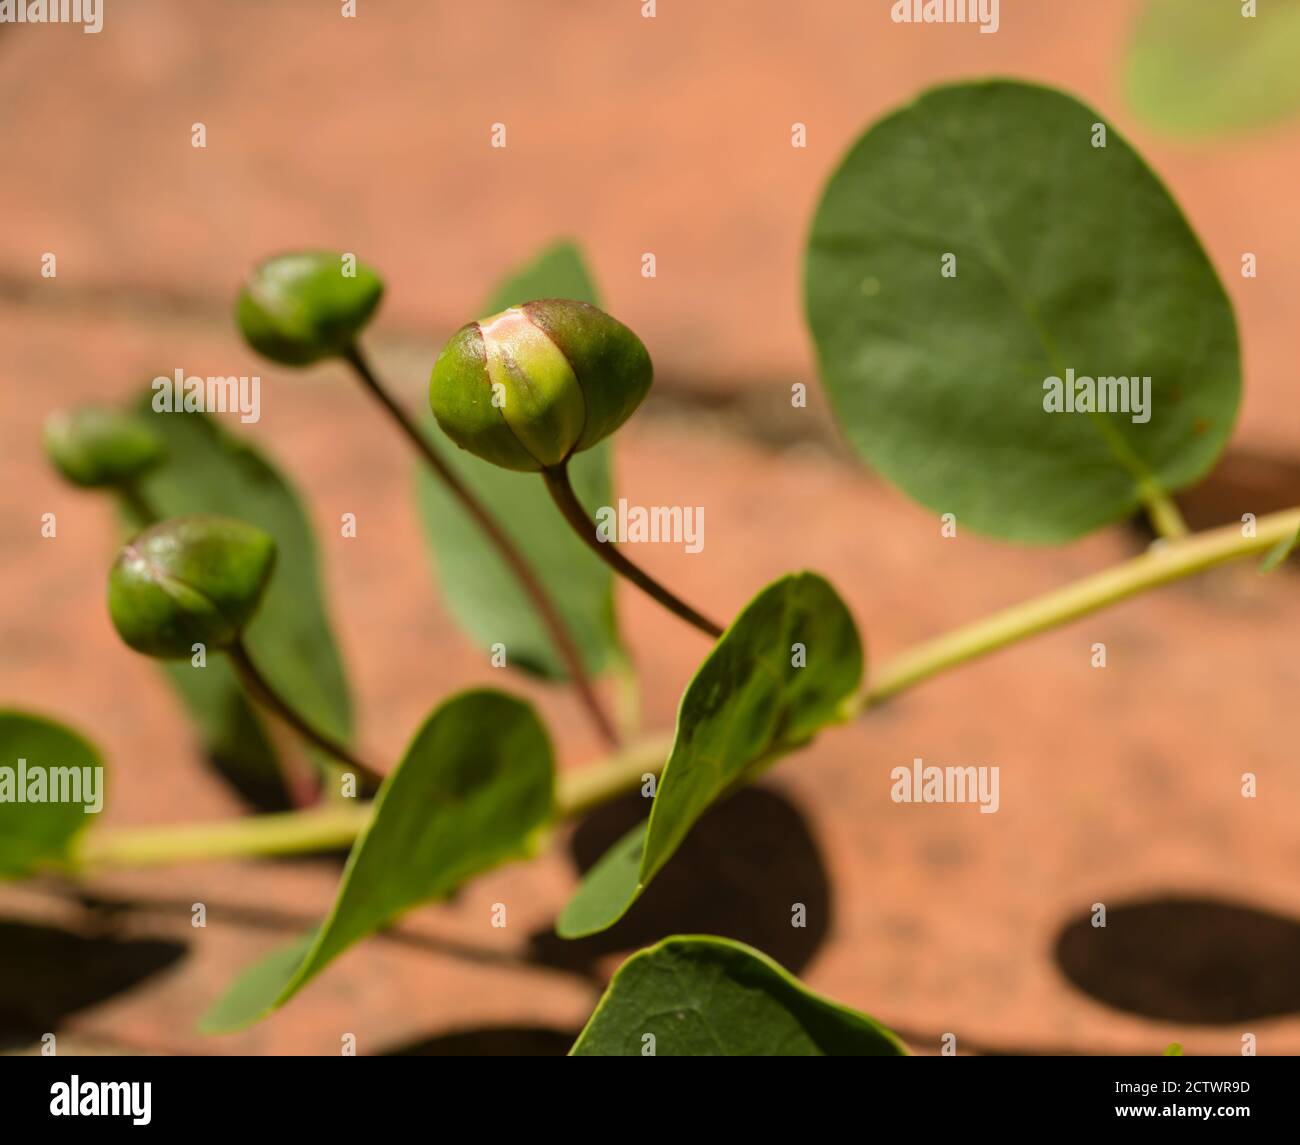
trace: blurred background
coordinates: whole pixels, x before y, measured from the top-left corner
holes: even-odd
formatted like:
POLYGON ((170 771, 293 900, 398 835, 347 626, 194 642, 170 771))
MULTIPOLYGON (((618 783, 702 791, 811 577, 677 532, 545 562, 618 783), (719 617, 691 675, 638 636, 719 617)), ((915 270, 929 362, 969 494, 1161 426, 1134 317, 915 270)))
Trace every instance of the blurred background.
MULTIPOLYGON (((1137 145, 1180 201, 1234 298, 1244 344, 1245 402, 1227 459, 1183 504, 1197 526, 1300 503, 1300 423, 1295 404, 1300 118, 1193 137, 1138 115, 1126 80, 1140 0, 1001 0, 999 30, 891 23, 888 0, 660 0, 647 18, 642 0, 358 0, 354 19, 334 0, 108 0, 101 34, 70 26, 0 25, 0 702, 61 717, 101 744, 113 773, 106 823, 128 825, 231 817, 243 807, 198 757, 187 721, 160 672, 119 644, 102 603, 116 528, 103 498, 63 486, 42 458, 39 429, 50 411, 90 400, 120 403, 156 374, 261 375, 262 420, 222 423, 273 456, 301 488, 316 526, 332 615, 356 696, 360 742, 373 756, 394 759, 434 702, 471 682, 506 687, 538 701, 568 768, 601 752, 568 694, 491 668, 443 608, 413 506, 413 460, 340 368, 288 373, 255 358, 229 318, 239 279, 263 255, 304 246, 354 251, 385 275, 389 292, 367 344, 404 404, 420 409, 435 352, 504 275, 557 238, 580 244, 610 311, 641 333, 657 363, 654 395, 616 440, 616 488, 634 503, 706 506, 705 552, 647 545, 643 563, 707 612, 727 617, 779 573, 804 566, 826 574, 852 606, 874 659, 1141 551, 1140 529, 1113 529, 1061 549, 1023 549, 966 535, 942 541, 936 520, 855 463, 838 440, 819 388, 801 312, 800 254, 823 181, 861 129, 935 81, 998 74, 1052 83, 1095 105, 1137 145), (809 383, 808 409, 790 408, 792 383, 809 383), (57 540, 39 535, 46 512, 58 514, 57 540), (1246 251, 1258 255, 1257 279, 1238 272, 1246 251), (41 277, 44 253, 57 254, 57 278, 41 277), (793 124, 806 124, 807 148, 791 147, 793 124)), ((623 953, 665 933, 714 932, 752 941, 822 992, 877 1016, 926 1053, 951 1031, 965 1052, 1156 1053, 1175 1040, 1190 1053, 1236 1053, 1249 1032, 1263 1053, 1300 1053, 1299 773, 1285 715, 1295 707, 1300 585, 1245 565, 1149 595, 930 683, 796 756, 706 819, 633 917, 598 940, 562 945, 547 933, 580 873, 630 823, 638 805, 613 805, 559 836, 541 860, 491 874, 348 953, 273 1019, 232 1038, 202 1039, 193 1024, 241 967, 319 920, 338 878, 336 860, 209 864, 112 875, 74 895, 50 882, 0 887, 0 1046, 24 1052, 54 1030, 62 1052, 333 1053, 351 1032, 361 1053, 564 1052, 623 953), (889 770, 916 757, 1001 767, 1001 811, 891 803, 889 770), (1087 925, 1097 902, 1111 912, 1106 932, 1087 925), (808 904, 808 928, 789 927, 794 901, 808 904), (1109 647, 1108 670, 1089 668, 1096 641, 1109 647), (1259 798, 1240 797, 1245 771, 1258 775, 1259 798), (495 902, 509 904, 507 928, 488 924, 495 902), (194 902, 207 904, 207 928, 189 926, 194 902)), ((693 632, 620 587, 621 620, 642 675, 646 725, 665 730, 705 647, 693 632)))

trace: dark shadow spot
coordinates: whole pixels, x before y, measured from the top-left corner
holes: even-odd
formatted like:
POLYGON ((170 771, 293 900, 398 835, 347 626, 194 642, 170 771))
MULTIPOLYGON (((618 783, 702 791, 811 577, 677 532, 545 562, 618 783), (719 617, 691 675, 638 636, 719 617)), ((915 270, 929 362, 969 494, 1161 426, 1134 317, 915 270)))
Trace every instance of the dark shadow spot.
POLYGON ((215 749, 202 755, 207 767, 234 790, 244 804, 252 811, 262 813, 275 813, 293 810, 293 805, 279 777, 273 774, 259 774, 248 767, 246 760, 237 753, 215 749))
POLYGON ((0 1048, 15 1048, 29 1044, 45 1033, 55 1031, 66 1016, 130 989, 175 963, 187 951, 184 945, 172 941, 82 936, 61 928, 0 919, 0 1048))
MULTIPOLYGON (((529 936, 530 960, 590 976, 596 960, 606 954, 643 947, 671 934, 708 933, 750 943, 797 974, 810 960, 824 939, 830 924, 830 887, 819 849, 802 814, 783 794, 769 786, 748 786, 709 810, 624 919, 606 932, 576 941, 561 940, 550 928, 529 936), (805 906, 805 926, 792 926, 792 909, 797 902, 805 906)), ((585 874, 608 849, 648 813, 648 802, 635 793, 599 809, 577 825, 569 847, 578 871, 585 874)))
POLYGON ((569 1032, 542 1027, 487 1027, 453 1032, 425 1039, 383 1052, 381 1056, 444 1056, 467 1057, 490 1056, 565 1056, 577 1039, 578 1031, 569 1032))
POLYGON ((1066 925, 1057 939, 1054 958, 1070 983, 1103 1003, 1132 1014, 1161 1020, 1208 1024, 1228 1024, 1300 1011, 1300 922, 1228 901, 1169 896, 1108 907, 1105 928, 1092 926, 1090 913, 1066 925))

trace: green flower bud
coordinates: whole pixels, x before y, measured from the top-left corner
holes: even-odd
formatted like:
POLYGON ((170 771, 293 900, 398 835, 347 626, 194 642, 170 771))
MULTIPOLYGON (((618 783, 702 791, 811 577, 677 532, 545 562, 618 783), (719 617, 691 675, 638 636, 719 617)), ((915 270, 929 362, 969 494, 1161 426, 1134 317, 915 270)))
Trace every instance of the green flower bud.
POLYGON ((195 642, 214 650, 234 644, 257 610, 275 561, 275 543, 267 533, 242 521, 211 515, 196 515, 166 520, 140 533, 123 547, 109 573, 108 605, 112 621, 125 643, 141 653, 167 659, 190 657, 195 642))
POLYGON ((384 287, 379 275, 350 255, 326 252, 304 252, 277 256, 258 264, 241 290, 236 307, 236 321, 247 343, 265 357, 284 365, 303 366, 344 353, 354 342, 379 305, 384 287))
POLYGON ((101 407, 90 406, 50 415, 44 427, 44 444, 47 455, 64 478, 75 485, 87 488, 115 487, 129 483, 159 463, 167 453, 161 439, 148 428, 128 415, 101 407))
POLYGON ((434 365, 429 390, 431 408, 442 430, 459 446, 507 470, 532 471, 557 466, 575 453, 592 447, 619 427, 638 407, 651 386, 653 369, 646 347, 629 328, 588 303, 558 299, 528 302, 463 327, 451 338, 434 365))

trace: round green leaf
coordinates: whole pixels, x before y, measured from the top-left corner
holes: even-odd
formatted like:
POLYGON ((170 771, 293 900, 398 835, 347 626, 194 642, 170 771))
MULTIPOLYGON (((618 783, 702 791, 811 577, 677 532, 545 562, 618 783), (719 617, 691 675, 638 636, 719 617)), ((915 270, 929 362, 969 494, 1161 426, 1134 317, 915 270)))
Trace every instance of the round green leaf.
POLYGON ((857 453, 915 500, 978 531, 1029 543, 1067 541, 1134 512, 1144 502, 1192 483, 1213 464, 1230 434, 1240 397, 1239 346, 1231 306, 1214 270, 1178 207, 1146 164, 1098 113, 1061 92, 1021 83, 994 81, 938 88, 877 123, 851 148, 824 193, 814 221, 806 261, 806 307, 825 385, 844 432, 857 453), (1100 384, 1108 412, 1048 412, 1045 382, 1068 379, 1136 379, 1134 385, 1100 384))
POLYGON ((674 936, 632 956, 619 969, 571 1051, 572 1056, 903 1056, 908 1052, 900 1039, 872 1018, 809 991, 777 963, 755 949, 730 940, 705 936, 674 936))
POLYGON ((17 711, 0 711, 0 879, 23 878, 67 860, 76 837, 94 821, 95 813, 103 807, 103 760, 95 747, 71 729, 41 717, 17 711))

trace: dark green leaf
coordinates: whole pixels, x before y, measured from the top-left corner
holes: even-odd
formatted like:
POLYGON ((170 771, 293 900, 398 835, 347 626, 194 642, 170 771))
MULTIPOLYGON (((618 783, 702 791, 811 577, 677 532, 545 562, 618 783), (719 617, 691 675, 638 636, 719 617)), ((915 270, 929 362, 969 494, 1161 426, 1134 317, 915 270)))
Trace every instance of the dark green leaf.
POLYGON ((419 731, 398 766, 381 787, 370 824, 354 844, 334 906, 319 930, 250 967, 205 1016, 201 1025, 206 1033, 228 1032, 255 1022, 283 1004, 343 951, 417 905, 447 896, 468 878, 528 852, 534 834, 547 823, 553 811, 554 765, 547 733, 528 704, 498 692, 470 690, 440 704, 419 731))
POLYGON ((680 705, 673 748, 661 776, 648 823, 625 836, 593 868, 559 918, 556 932, 569 939, 601 931, 618 921, 672 855, 710 804, 770 761, 810 740, 819 728, 842 718, 842 706, 863 677, 863 650, 853 618, 831 586, 816 574, 803 573, 785 577, 759 592, 723 635, 686 689, 680 705), (637 845, 644 830, 644 847, 637 845))
POLYGON ((79 833, 93 823, 96 815, 87 808, 103 804, 103 762, 96 748, 71 729, 41 717, 12 710, 0 711, 0 879, 25 878, 47 867, 57 867, 70 857, 71 848, 79 833), (86 774, 85 768, 101 770, 86 774))
POLYGON ((570 1053, 576 1056, 905 1056, 908 1050, 896 1036, 872 1018, 812 993, 778 964, 757 950, 730 940, 704 936, 676 936, 632 956, 619 969, 570 1053))
POLYGON ((1217 275, 1176 204, 1143 161, 1110 125, 1104 148, 1093 145, 1101 115, 1059 91, 997 80, 939 88, 879 122, 856 143, 832 178, 816 214, 806 264, 806 305, 824 379, 839 421, 857 452, 917 501, 978 531, 1031 543, 1065 541, 1133 513, 1143 503, 1192 483, 1214 463, 1231 431, 1241 390, 1238 342, 1232 310, 1217 275), (1045 381, 1076 378, 1151 378, 1148 403, 1126 389, 1128 412, 1047 412, 1045 381), (944 255, 955 255, 955 278, 941 274, 944 255))
MULTIPOLYGON (((624 660, 614 612, 612 573, 570 531, 536 474, 505 471, 451 446, 436 428, 431 413, 422 420, 427 435, 448 463, 475 492, 508 533, 537 572, 573 634, 587 669, 594 675, 611 669, 624 660)), ((504 645, 508 664, 553 679, 566 676, 563 662, 517 581, 478 527, 423 465, 418 476, 418 504, 435 557, 446 601, 454 616, 480 646, 504 645)), ((568 242, 549 247, 537 260, 504 283, 484 306, 485 315, 534 298, 563 297, 598 304, 595 290, 577 249, 568 242)), ((612 503, 608 441, 573 457, 569 468, 578 496, 590 507, 612 503)))
POLYGON ((1267 0, 1258 4, 1254 16, 1244 16, 1240 0, 1148 0, 1139 20, 1126 67, 1127 92, 1135 110, 1157 128, 1179 135, 1200 135, 1250 128, 1274 122, 1300 110, 1300 4, 1267 0))
MULTIPOLYGON (((351 704, 344 673, 328 621, 317 564, 316 544, 308 518, 295 492, 278 470, 248 444, 230 435, 206 414, 153 412, 151 392, 141 399, 136 413, 168 443, 168 460, 142 482, 143 495, 161 518, 196 513, 215 513, 244 520, 265 530, 276 542, 278 553, 276 568, 258 614, 247 629, 246 640, 255 663, 283 695, 321 732, 345 742, 352 734, 351 704)), ((197 674, 211 669, 190 668, 197 674)))

